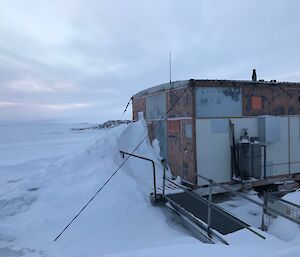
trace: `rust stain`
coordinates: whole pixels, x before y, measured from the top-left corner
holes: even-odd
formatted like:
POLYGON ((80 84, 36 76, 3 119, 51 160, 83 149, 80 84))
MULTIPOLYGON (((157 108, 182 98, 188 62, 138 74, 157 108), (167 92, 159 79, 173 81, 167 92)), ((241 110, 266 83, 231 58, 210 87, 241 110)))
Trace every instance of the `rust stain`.
POLYGON ((246 116, 272 115, 300 115, 300 102, 298 98, 300 94, 300 89, 298 88, 289 87, 269 86, 243 86, 243 115, 246 116), (261 103, 259 103, 258 97, 262 98, 261 99, 261 103))
POLYGON ((171 134, 179 134, 180 132, 180 122, 179 120, 175 120, 173 121, 169 121, 168 124, 168 133, 171 134))
MULTIPOLYGON (((139 112, 143 112, 145 116, 146 114, 146 103, 145 99, 147 98, 143 97, 140 97, 142 98, 133 98, 132 104, 132 108, 133 120, 137 120, 138 118, 138 114, 139 112)), ((146 117, 145 118, 146 120, 146 117)))
MULTIPOLYGON (((193 137, 189 137, 186 133, 185 129, 182 129, 181 136, 181 140, 182 150, 181 154, 183 155, 183 161, 182 166, 183 178, 193 183, 197 182, 196 181, 196 169, 194 165, 195 163, 194 156, 195 156, 194 152, 195 146, 194 148, 195 140, 193 140, 193 137)), ((181 127, 184 128, 190 125, 192 129, 192 125, 193 121, 191 120, 181 120, 181 127)), ((192 133, 193 135, 193 130, 192 133)))
MULTIPOLYGON (((169 113, 167 118, 178 118, 175 120, 167 120, 167 146, 168 162, 171 168, 173 175, 178 175, 192 183, 196 183, 197 165, 196 161, 195 114, 195 87, 224 87, 223 94, 235 100, 242 100, 243 111, 241 115, 246 116, 275 115, 300 115, 300 84, 279 83, 255 82, 204 80, 195 81, 190 81, 190 87, 186 88, 177 88, 166 92, 166 109, 168 110, 174 105, 173 109, 169 113), (186 126, 192 127, 192 132, 186 133, 186 126), (193 119, 180 119, 183 117, 190 117, 193 119)), ((153 93, 149 93, 144 96, 133 99, 132 110, 133 108, 133 119, 137 119, 138 112, 143 111, 146 115, 146 96, 153 95, 153 93)), ((156 137, 155 133, 159 133, 154 129, 155 120, 149 120, 145 117, 148 123, 149 137, 151 141, 156 137)), ((204 99, 203 105, 207 99, 204 99)))
POLYGON ((251 99, 251 104, 252 110, 261 110, 262 108, 262 97, 260 96, 252 96, 251 99))
POLYGON ((194 153, 194 148, 195 150, 194 144, 195 142, 192 137, 187 136, 185 130, 185 126, 189 125, 192 127, 193 120, 168 120, 168 158, 171 169, 173 175, 177 176, 181 176, 182 178, 187 180, 195 184, 196 178, 195 162, 194 158, 195 154, 194 153))
POLYGON ((175 121, 167 121, 168 127, 168 161, 173 175, 176 176, 182 176, 182 159, 181 142, 180 123, 179 119, 175 121), (174 133, 170 133, 171 130, 174 133))
POLYGON ((167 109, 168 110, 173 106, 174 106, 168 115, 168 118, 181 117, 190 117, 192 116, 193 108, 192 104, 193 94, 192 88, 183 88, 181 89, 180 89, 168 91, 166 95, 167 109))
POLYGON ((223 90, 223 94, 227 97, 231 97, 232 100, 236 102, 239 101, 241 93, 240 90, 240 88, 226 88, 223 90))

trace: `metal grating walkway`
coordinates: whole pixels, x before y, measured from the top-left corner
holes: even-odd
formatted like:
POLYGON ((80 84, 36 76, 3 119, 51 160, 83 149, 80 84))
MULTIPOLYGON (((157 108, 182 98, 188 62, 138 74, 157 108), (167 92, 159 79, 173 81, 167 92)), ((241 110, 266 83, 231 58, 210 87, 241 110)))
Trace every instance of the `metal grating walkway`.
MULTIPOLYGON (((199 198, 194 196, 191 194, 184 192, 180 193, 166 195, 168 199, 169 198, 184 209, 186 211, 207 224, 208 202, 205 198, 200 200, 199 198)), ((218 211, 214 208, 211 209, 211 227, 223 235, 229 234, 230 233, 235 232, 249 226, 249 225, 243 222, 237 218, 226 212, 220 208, 217 207, 218 211), (232 216, 229 219, 228 215, 232 216), (241 224, 242 223, 246 226, 242 226, 241 224)))

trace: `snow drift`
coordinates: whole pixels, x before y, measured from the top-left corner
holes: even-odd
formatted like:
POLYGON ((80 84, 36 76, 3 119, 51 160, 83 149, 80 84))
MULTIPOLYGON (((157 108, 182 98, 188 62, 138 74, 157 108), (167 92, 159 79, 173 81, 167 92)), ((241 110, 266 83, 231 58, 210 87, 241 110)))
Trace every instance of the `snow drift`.
MULTIPOLYGON (((149 196, 153 186, 152 167, 150 163, 131 157, 109 183, 56 242, 52 241, 123 161, 119 150, 131 152, 148 133, 144 119, 129 125, 123 125, 109 130, 93 131, 93 136, 89 137, 88 131, 72 132, 72 137, 66 133, 35 134, 28 136, 28 142, 18 142, 13 142, 11 148, 0 148, 0 154, 5 153, 0 160, 0 208, 0 256, 49 256, 53 257, 102 256, 183 256, 187 254, 192 257, 201 255, 214 256, 239 256, 242 252, 245 257, 254 255, 267 256, 294 256, 299 250, 298 245, 282 242, 271 237, 267 240, 252 240, 244 230, 228 235, 232 246, 204 244, 192 237, 191 233, 176 223, 170 212, 161 208, 155 208, 150 204, 149 196), (29 142, 31 137, 36 138, 33 145, 29 142)), ((155 160, 157 171, 158 184, 162 176, 159 152, 159 144, 156 139, 152 144, 146 139, 135 153, 155 160)), ((252 206, 243 204, 245 217, 259 216, 252 206)))
MULTIPOLYGON (((274 235, 280 239, 286 241, 296 241, 300 242, 300 226, 297 224, 282 217, 279 217, 275 218, 268 231, 270 233, 274 235)), ((285 200, 298 205, 300 206, 300 192, 298 189, 297 191, 289 193, 281 198, 285 200)))
MULTIPOLYGON (((155 245, 168 244, 177 238, 187 236, 172 229, 166 222, 166 218, 161 209, 151 207, 149 196, 153 186, 152 169, 151 164, 141 160, 130 158, 110 182, 61 237, 54 244, 53 240, 57 235, 114 171, 123 160, 118 150, 132 151, 135 147, 147 134, 145 121, 142 120, 133 124, 125 125, 109 130, 103 130, 95 142, 77 153, 63 159, 42 171, 31 175, 17 183, 14 190, 10 190, 10 194, 5 196, 6 209, 0 222, 0 226, 2 246, 21 251, 27 256, 37 256, 45 254, 52 256, 89 256, 126 250, 143 248, 155 245)), ((157 169, 161 174, 161 168, 158 151, 153 149, 148 139, 141 144, 135 153, 155 160, 157 169)), ((194 241, 191 237, 189 240, 194 241)))

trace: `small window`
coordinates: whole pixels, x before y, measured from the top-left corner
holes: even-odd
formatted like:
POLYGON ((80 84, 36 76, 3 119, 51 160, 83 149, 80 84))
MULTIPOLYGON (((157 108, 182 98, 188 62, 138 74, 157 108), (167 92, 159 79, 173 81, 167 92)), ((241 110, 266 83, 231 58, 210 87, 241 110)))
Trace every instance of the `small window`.
POLYGON ((251 98, 251 102, 252 110, 261 110, 262 108, 262 97, 260 96, 252 96, 251 98))
POLYGON ((185 124, 184 126, 185 130, 184 128, 185 132, 185 137, 188 138, 192 138, 192 124, 185 124))

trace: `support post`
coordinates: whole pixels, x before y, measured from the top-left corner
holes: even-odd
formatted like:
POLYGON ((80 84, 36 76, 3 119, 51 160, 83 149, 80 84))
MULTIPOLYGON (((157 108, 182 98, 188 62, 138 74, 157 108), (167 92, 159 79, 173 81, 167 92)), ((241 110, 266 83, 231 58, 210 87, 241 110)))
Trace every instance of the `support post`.
POLYGON ((212 195, 212 182, 214 181, 210 180, 209 181, 209 192, 208 207, 207 225, 207 234, 210 238, 211 236, 211 211, 212 195))
POLYGON ((157 195, 156 184, 156 174, 155 165, 154 161, 148 158, 141 156, 131 153, 123 151, 120 151, 120 152, 123 156, 124 159, 125 155, 125 154, 131 156, 141 159, 148 161, 152 163, 153 175, 153 183, 154 189, 153 187, 154 201, 158 200, 157 199, 157 195))
MULTIPOLYGON (((239 170, 240 168, 240 175, 242 185, 243 183, 243 158, 241 153, 240 157, 239 162, 240 160, 240 165, 239 170)), ((242 151, 241 149, 240 151, 242 151)))
POLYGON ((161 161, 163 165, 163 199, 165 196, 165 186, 166 172, 166 159, 163 158, 161 161))
POLYGON ((267 213, 266 209, 267 211, 268 197, 268 192, 264 191, 264 203, 262 217, 261 230, 263 231, 267 231, 267 227, 265 223, 265 214, 267 213))
POLYGON ((262 146, 264 150, 264 179, 266 180, 267 179, 266 168, 266 146, 264 143, 262 146))

